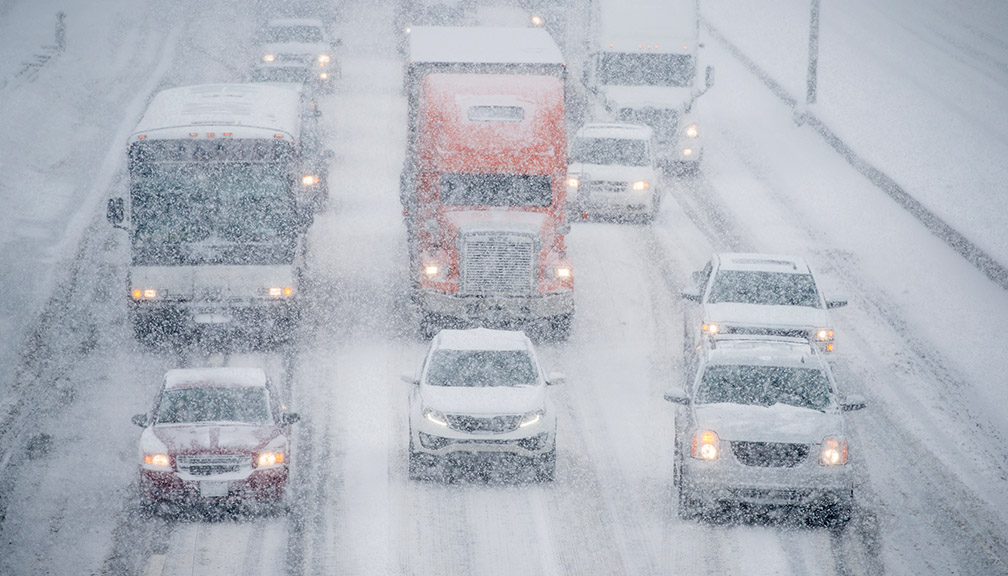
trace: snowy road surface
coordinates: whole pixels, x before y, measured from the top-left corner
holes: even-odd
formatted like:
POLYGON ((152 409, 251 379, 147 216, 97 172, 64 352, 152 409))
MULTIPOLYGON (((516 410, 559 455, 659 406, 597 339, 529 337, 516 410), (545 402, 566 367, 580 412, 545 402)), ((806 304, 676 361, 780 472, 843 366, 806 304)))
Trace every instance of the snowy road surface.
MULTIPOLYGON (((463 479, 457 483, 411 482, 406 476, 407 388, 398 375, 417 368, 427 345, 418 339, 407 295, 405 241, 396 192, 405 139, 405 105, 386 3, 339 11, 345 52, 343 87, 320 103, 336 158, 330 176, 332 201, 310 232, 311 315, 291 348, 269 352, 196 346, 180 350, 137 345, 126 320, 122 290, 127 249, 123 233, 108 228, 100 204, 123 186, 122 144, 148 94, 160 86, 241 79, 257 15, 236 1, 172 4, 161 11, 111 0, 100 3, 115 25, 96 25, 94 57, 111 58, 103 67, 79 60, 82 14, 69 9, 69 52, 34 80, 15 80, 0 87, 0 94, 27 107, 24 115, 2 113, 22 130, 40 122, 27 116, 33 102, 46 97, 57 120, 78 128, 47 149, 4 142, 4 162, 25 161, 0 179, 6 199, 34 173, 50 175, 61 194, 32 215, 23 199, 11 202, 8 231, 5 281, 15 295, 17 277, 48 287, 45 296, 5 310, 3 332, 32 345, 5 350, 2 386, 4 461, 0 471, 0 574, 676 574, 1002 574, 1008 572, 1008 430, 1003 326, 1008 325, 1008 296, 853 170, 724 50, 708 39, 708 56, 718 69, 718 82, 701 106, 712 133, 702 176, 673 185, 653 226, 577 223, 568 240, 576 272, 577 314, 569 342, 539 345, 545 369, 565 372, 568 382, 551 390, 559 411, 557 480, 550 484, 463 479), (672 406, 662 400, 662 390, 681 381, 682 306, 678 290, 715 249, 803 253, 818 270, 828 294, 851 301, 836 313, 838 350, 833 361, 842 390, 866 395, 870 407, 850 417, 852 459, 858 474, 856 517, 844 532, 815 528, 788 516, 716 523, 678 520, 672 484, 672 406), (262 365, 284 389, 299 414, 287 513, 149 518, 137 511, 134 413, 145 410, 166 369, 203 365, 262 365), (29 309, 52 294, 37 320, 29 309)), ((755 58, 764 50, 741 37, 743 17, 711 10, 707 17, 755 58)), ((860 15, 883 27, 892 14, 858 1, 842 21, 856 27, 860 15)), ((940 27, 945 10, 925 2, 905 26, 940 27)), ((981 59, 1003 81, 1008 48, 981 59)), ((977 218, 1003 225, 1008 213, 984 203, 977 218)), ((1003 145, 1008 129, 992 124, 991 146, 1003 145)), ((1006 166, 983 167, 973 182, 983 183, 1006 166)), ((818 111, 832 123, 846 120, 839 108, 818 111)), ((20 15, 24 2, 0 6, 0 14, 20 15)), ((778 72, 783 64, 765 58, 765 68, 778 72)))

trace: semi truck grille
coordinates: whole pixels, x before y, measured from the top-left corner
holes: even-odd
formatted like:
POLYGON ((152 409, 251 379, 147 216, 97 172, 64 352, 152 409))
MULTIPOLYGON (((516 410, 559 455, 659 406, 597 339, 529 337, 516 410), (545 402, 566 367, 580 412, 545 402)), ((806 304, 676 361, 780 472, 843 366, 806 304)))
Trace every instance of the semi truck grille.
POLYGON ((506 433, 517 429, 522 415, 505 415, 490 417, 476 417, 465 415, 447 415, 446 417, 450 428, 463 432, 484 433, 506 433))
POLYGON ((472 233, 462 237, 460 249, 461 292, 466 295, 529 295, 535 292, 536 244, 534 237, 525 234, 507 233, 472 233))
POLYGON ((808 444, 752 442, 731 442, 732 451, 738 461, 746 466, 765 467, 793 467, 805 460, 808 456, 809 448, 808 444))

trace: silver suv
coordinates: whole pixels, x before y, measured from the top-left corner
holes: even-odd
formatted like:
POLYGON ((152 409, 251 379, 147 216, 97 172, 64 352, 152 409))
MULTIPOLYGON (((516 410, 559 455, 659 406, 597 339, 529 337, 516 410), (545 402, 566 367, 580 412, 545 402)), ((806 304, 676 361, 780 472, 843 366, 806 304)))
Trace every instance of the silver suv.
POLYGON ((684 387, 666 390, 665 399, 678 405, 675 421, 675 485, 678 491, 678 512, 682 518, 692 518, 731 503, 769 507, 802 506, 817 524, 843 526, 852 515, 854 483, 844 413, 865 407, 863 396, 840 396, 831 369, 816 347, 804 339, 761 336, 724 335, 705 340, 695 358, 693 376, 684 387))

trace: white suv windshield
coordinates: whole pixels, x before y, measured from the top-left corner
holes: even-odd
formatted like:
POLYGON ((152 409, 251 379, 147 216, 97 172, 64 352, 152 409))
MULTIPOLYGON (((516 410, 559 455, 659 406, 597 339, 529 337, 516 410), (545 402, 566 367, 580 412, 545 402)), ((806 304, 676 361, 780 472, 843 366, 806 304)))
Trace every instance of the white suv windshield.
POLYGON ((520 350, 438 350, 432 355, 427 373, 426 384, 434 386, 457 387, 487 387, 532 386, 537 385, 537 372, 535 364, 527 352, 520 350))
POLYGON ((627 166, 650 166, 650 160, 647 149, 647 142, 643 140, 615 138, 578 138, 573 141, 569 156, 571 162, 587 164, 627 166))
POLYGON ((712 303, 730 302, 769 305, 781 305, 819 307, 820 303, 814 279, 811 274, 802 274, 754 271, 721 270, 716 274, 707 302, 712 303))
POLYGON ((728 403, 748 405, 771 406, 777 403, 811 409, 822 410, 829 404, 831 389, 827 378, 821 369, 774 366, 729 365, 711 365, 705 370, 697 390, 696 399, 697 404, 728 403))

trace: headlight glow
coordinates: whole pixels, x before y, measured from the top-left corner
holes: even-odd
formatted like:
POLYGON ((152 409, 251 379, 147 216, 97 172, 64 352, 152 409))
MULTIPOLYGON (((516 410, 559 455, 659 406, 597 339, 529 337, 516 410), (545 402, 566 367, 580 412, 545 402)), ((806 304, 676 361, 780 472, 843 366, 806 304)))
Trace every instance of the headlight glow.
POLYGON ((262 58, 264 62, 274 62, 275 60, 275 55, 271 54, 265 54, 262 58))
POLYGON ((698 125, 694 123, 688 126, 685 130, 685 135, 689 138, 694 138, 698 137, 699 132, 698 131, 698 125))
POLYGON ((720 454, 719 438, 715 431, 703 430, 695 433, 693 437, 691 454, 693 458, 701 459, 710 461, 717 460, 720 454))
POLYGON ((568 177, 566 180, 566 186, 570 188, 578 188, 580 183, 579 178, 575 177, 568 177))
POLYGON ((685 148, 684 150, 683 148, 682 155, 685 157, 691 157, 693 153, 693 150, 689 148, 685 148))
POLYGON ((701 331, 706 334, 713 336, 719 333, 720 329, 719 324, 715 323, 703 323, 701 326, 701 331))
POLYGON ((562 266, 556 268, 555 271, 557 278, 566 279, 572 277, 572 269, 569 267, 562 266))
POLYGON ((158 296, 158 290, 151 288, 143 288, 145 289, 134 288, 132 291, 132 296, 134 300, 147 299, 156 299, 158 296))
POLYGON ((282 465, 284 461, 284 451, 276 451, 274 452, 267 452, 259 454, 257 461, 258 468, 265 468, 282 465))
POLYGON ((543 410, 537 410, 537 411, 526 413, 519 424, 519 427, 522 428, 538 423, 542 419, 544 414, 543 410))
POLYGON ((824 466, 838 466, 845 465, 848 458, 848 454, 846 440, 841 437, 826 437, 821 444, 820 459, 820 464, 824 466))
POLYGON ((645 190, 649 187, 649 183, 646 181, 635 181, 632 185, 632 190, 637 191, 641 191, 645 190))
POLYGON ((168 455, 161 453, 155 454, 144 454, 144 464, 154 468, 171 469, 171 462, 168 455))
POLYGON ((318 56, 318 63, 323 66, 329 63, 331 60, 330 56, 326 54, 322 54, 318 56))
POLYGON ((545 21, 543 17, 537 14, 536 14, 531 17, 530 22, 532 26, 537 27, 541 27, 544 25, 545 21))
POLYGON ((328 74, 327 72, 323 72, 319 74, 319 79, 323 80, 327 80, 328 78, 328 74))
POLYGON ((435 424, 440 426, 447 427, 448 424, 445 416, 436 410, 429 408, 424 408, 423 413, 424 417, 429 421, 435 424))
POLYGON ((286 287, 268 287, 268 293, 269 297, 274 298, 289 297, 293 295, 294 291, 293 287, 288 286, 286 287))
POLYGON ((321 179, 316 175, 309 174, 302 177, 302 184, 305 186, 312 186, 318 184, 321 179))
POLYGON ((432 278, 437 276, 439 271, 439 267, 435 264, 430 264, 424 267, 424 273, 427 277, 432 278))

